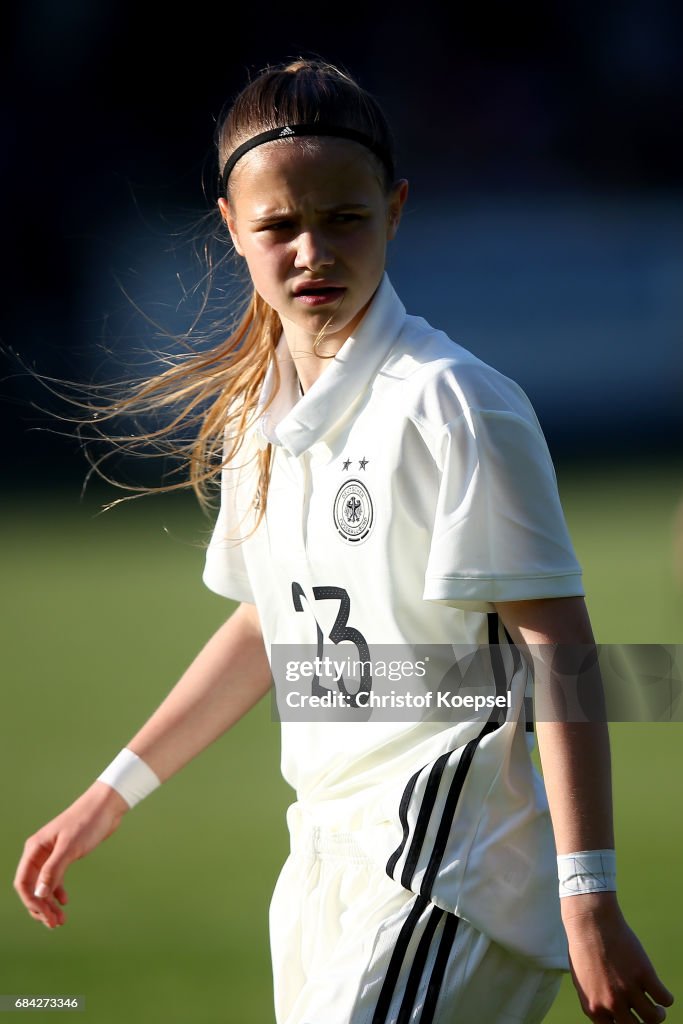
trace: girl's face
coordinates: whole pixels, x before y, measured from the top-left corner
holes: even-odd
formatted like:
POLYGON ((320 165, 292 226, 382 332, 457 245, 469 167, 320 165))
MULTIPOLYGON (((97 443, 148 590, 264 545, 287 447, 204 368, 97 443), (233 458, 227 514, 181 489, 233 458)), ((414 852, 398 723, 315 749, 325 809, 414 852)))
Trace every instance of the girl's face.
POLYGON ((230 182, 230 202, 219 198, 219 205, 238 253, 245 258, 256 292, 279 313, 288 342, 304 333, 316 337, 323 328, 336 351, 358 325, 384 273, 387 240, 394 238, 408 189, 407 181, 399 181, 387 196, 372 157, 359 143, 325 137, 307 145, 311 140, 265 143, 246 154, 234 168, 230 182))

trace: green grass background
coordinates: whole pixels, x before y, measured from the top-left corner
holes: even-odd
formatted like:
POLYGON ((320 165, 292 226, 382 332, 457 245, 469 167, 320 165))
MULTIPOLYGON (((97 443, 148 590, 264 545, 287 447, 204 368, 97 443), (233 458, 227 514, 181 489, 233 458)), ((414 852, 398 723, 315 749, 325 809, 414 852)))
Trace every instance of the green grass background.
MULTIPOLYGON (((202 644, 229 613, 231 605, 202 587, 203 544, 211 527, 188 498, 146 498, 98 517, 96 493, 80 504, 77 491, 25 494, 5 499, 0 516, 3 699, 0 732, 2 836, 0 856, 0 994, 84 994, 87 1019, 100 1024, 163 1021, 167 1024, 267 1024, 272 1018, 267 925, 269 895, 288 846, 283 814, 292 794, 279 775, 279 736, 266 702, 124 818, 121 828, 87 857, 71 866, 65 880, 70 899, 66 926, 51 931, 31 919, 11 886, 24 840, 82 792, 155 709, 202 644)), ((617 643, 683 643, 683 598, 673 571, 673 516, 683 493, 683 466, 620 467, 609 465, 589 469, 561 468, 558 474, 567 518, 585 574, 589 606, 598 640, 617 643)), ((683 1003, 683 938, 679 873, 683 844, 680 787, 682 725, 661 723, 612 725, 619 878, 622 907, 665 981, 683 1003)), ((565 1024, 584 1019, 568 979, 547 1022, 565 1024)), ((676 1006, 668 1020, 683 1020, 676 1006)))

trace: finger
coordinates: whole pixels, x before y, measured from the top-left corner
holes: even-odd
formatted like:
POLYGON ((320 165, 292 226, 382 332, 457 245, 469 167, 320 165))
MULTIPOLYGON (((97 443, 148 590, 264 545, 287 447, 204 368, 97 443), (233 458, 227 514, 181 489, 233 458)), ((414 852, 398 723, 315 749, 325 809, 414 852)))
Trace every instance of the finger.
POLYGON ((46 900, 36 900, 33 905, 28 908, 30 913, 34 920, 42 922, 47 928, 54 928, 62 925, 66 919, 63 911, 53 906, 46 900))
POLYGON ((51 926, 57 926, 62 924, 66 921, 66 916, 60 907, 50 900, 42 900, 38 902, 44 921, 51 926))
POLYGON ((33 899, 36 882, 40 871, 50 854, 51 844, 37 841, 32 838, 26 841, 23 853, 18 865, 13 884, 20 897, 29 909, 33 899))
POLYGON ((653 975, 643 987, 645 992, 651 997, 654 1002, 666 1007, 671 1006, 674 1001, 674 996, 653 972, 653 975))
POLYGON ((641 1024, 640 1019, 627 1007, 616 1011, 615 1012, 612 1018, 608 1018, 616 1024, 641 1024))
POLYGON ((37 910, 46 923, 53 925, 61 924, 65 919, 65 915, 62 909, 55 901, 51 892, 44 897, 38 898, 33 894, 29 906, 30 911, 37 910))
MULTIPOLYGON (((600 1008, 592 1017, 590 1013, 588 1015, 595 1024, 641 1024, 641 1020, 631 1008, 631 1000, 625 991, 613 993, 612 997, 605 999, 600 1008)), ((650 1008, 654 1005, 649 1003, 650 1008)))
POLYGON ((643 993, 637 992, 631 998, 632 1007, 645 1024, 659 1024, 666 1019, 666 1012, 663 1007, 654 1003, 643 993))
POLYGON ((52 925, 63 923, 66 918, 58 903, 65 903, 69 899, 62 883, 62 878, 71 860, 66 854, 67 844, 61 844, 58 840, 52 853, 40 870, 33 895, 33 899, 42 909, 46 919, 52 925))
POLYGON ((44 920, 48 925, 53 927, 64 923, 66 916, 61 908, 55 901, 51 893, 42 898, 38 898, 34 897, 31 907, 37 909, 44 920))
POLYGON ((34 899, 30 910, 38 910, 38 915, 48 926, 53 927, 61 925, 66 921, 66 916, 63 910, 49 896, 48 898, 34 899))
POLYGON ((68 903, 68 895, 66 891, 62 885, 58 885, 55 889, 54 894, 61 904, 65 904, 68 903))
POLYGON ((56 905, 50 887, 61 904, 68 902, 68 896, 60 880, 66 865, 58 866, 57 851, 52 839, 33 836, 26 841, 23 852, 18 865, 13 884, 20 898, 33 918, 51 928, 63 924, 66 920, 66 914, 56 905), (36 890, 41 881, 46 888, 39 890, 44 896, 36 896, 36 890))
POLYGON ((44 898, 49 899, 54 905, 54 897, 65 892, 62 882, 64 874, 73 857, 68 856, 68 842, 61 842, 59 837, 53 850, 41 868, 36 883, 33 895, 39 899, 44 898))
POLYGON ((49 929, 52 929, 53 925, 48 921, 44 913, 39 910, 33 909, 32 913, 37 921, 42 924, 49 929))

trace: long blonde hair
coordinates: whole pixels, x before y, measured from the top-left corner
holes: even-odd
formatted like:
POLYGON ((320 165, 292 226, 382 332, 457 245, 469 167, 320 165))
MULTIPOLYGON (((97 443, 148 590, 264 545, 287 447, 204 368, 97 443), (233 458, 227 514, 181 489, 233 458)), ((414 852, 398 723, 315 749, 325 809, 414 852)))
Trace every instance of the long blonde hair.
MULTIPOLYGON (((180 461, 181 481, 149 487, 119 482, 103 471, 103 458, 91 459, 91 471, 114 485, 133 492, 105 507, 145 494, 193 488, 203 508, 209 507, 211 490, 223 467, 234 460, 239 452, 247 429, 254 419, 268 366, 273 365, 274 378, 269 403, 274 397, 280 382, 274 352, 281 334, 281 322, 275 310, 252 288, 243 312, 225 338, 198 352, 194 327, 181 340, 184 351, 162 373, 118 387, 107 385, 92 389, 90 400, 80 404, 89 414, 78 421, 81 438, 85 438, 84 427, 90 427, 93 436, 112 442, 118 452, 172 455, 180 461), (169 409, 173 412, 156 429, 113 435, 103 430, 103 425, 122 416, 128 418, 162 412, 166 417, 169 409), (189 440, 178 440, 181 433, 189 434, 189 440)), ((243 142, 261 132, 291 124, 320 121, 363 132, 382 150, 392 154, 394 139, 378 102, 345 72, 323 61, 300 59, 285 65, 265 68, 224 110, 218 120, 215 136, 219 171, 218 192, 230 201, 229 186, 225 193, 220 171, 231 154, 243 142)), ((265 512, 272 457, 271 445, 258 453, 255 528, 265 512)), ((206 299, 217 273, 207 252, 206 299)), ((385 164, 380 167, 387 192, 391 187, 390 172, 385 164)))

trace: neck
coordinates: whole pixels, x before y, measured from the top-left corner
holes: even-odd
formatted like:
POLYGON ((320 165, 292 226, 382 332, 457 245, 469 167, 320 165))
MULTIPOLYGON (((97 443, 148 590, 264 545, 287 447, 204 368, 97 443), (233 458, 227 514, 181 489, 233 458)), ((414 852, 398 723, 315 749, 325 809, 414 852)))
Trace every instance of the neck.
POLYGON ((304 393, 311 387, 331 363, 333 358, 342 347, 342 341, 333 346, 328 343, 322 343, 318 348, 319 355, 313 351, 312 345, 306 348, 290 341, 290 339, 285 335, 290 354, 294 363, 299 380, 304 393))
POLYGON ((314 348, 316 336, 303 331, 294 324, 283 322, 283 331, 287 345, 302 387, 305 392, 310 388, 331 363, 333 358, 339 351, 352 330, 346 330, 342 337, 338 334, 326 337, 314 348))
POLYGON ((346 341, 353 333, 365 314, 370 303, 366 305, 343 330, 327 335, 314 347, 316 335, 306 332, 298 325, 285 319, 281 319, 284 336, 304 393, 311 387, 331 363, 346 341))

